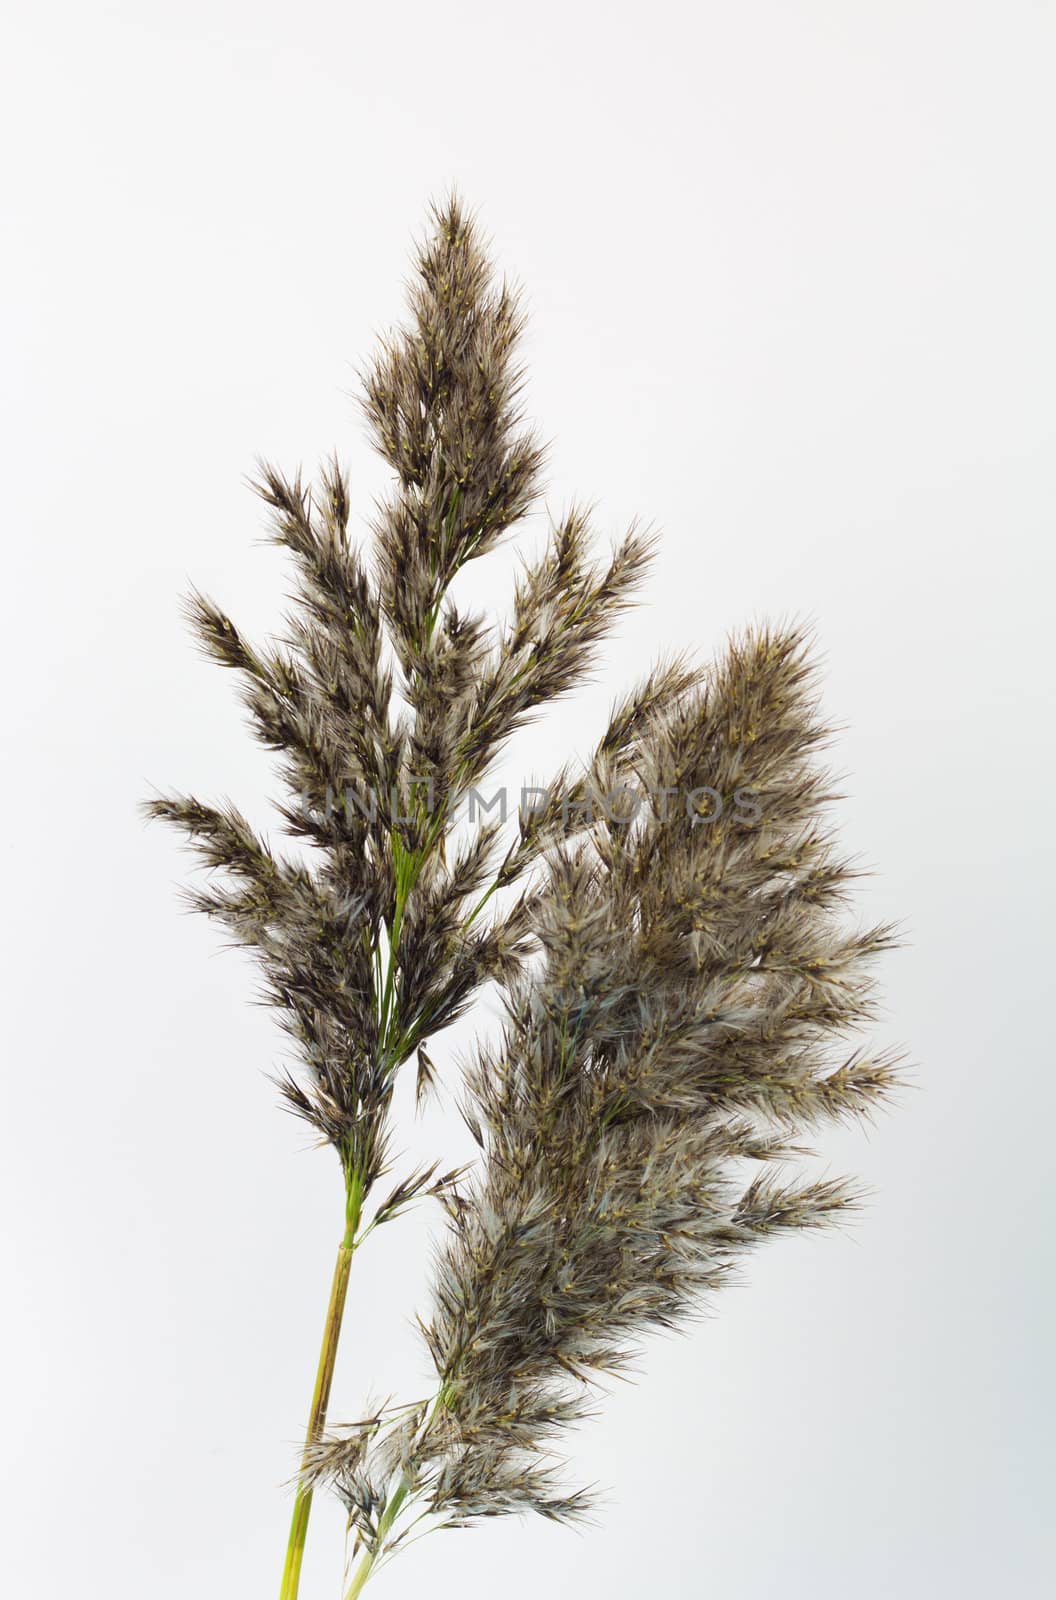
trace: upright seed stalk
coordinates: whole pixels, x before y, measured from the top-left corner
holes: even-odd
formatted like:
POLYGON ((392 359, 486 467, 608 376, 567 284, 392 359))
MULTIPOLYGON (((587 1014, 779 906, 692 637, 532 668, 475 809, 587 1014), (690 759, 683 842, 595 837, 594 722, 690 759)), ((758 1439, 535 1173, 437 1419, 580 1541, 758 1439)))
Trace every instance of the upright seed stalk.
MULTIPOLYGON (((352 1259, 356 1246, 363 1201, 362 1181, 353 1173, 348 1182, 346 1210, 346 1230, 337 1254, 314 1389, 301 1471, 307 1466, 309 1451, 321 1439, 325 1425, 345 1306, 352 1259)), ((313 1497, 312 1487, 302 1481, 296 1491, 279 1600, 296 1600, 313 1497)))
MULTIPOLYGON (((346 1227, 335 1265, 302 1462, 302 1475, 308 1467, 311 1451, 323 1437, 346 1300, 352 1258, 359 1240, 359 1230, 367 1186, 353 1159, 346 1162, 346 1227)), ((413 861, 410 870, 399 875, 385 977, 378 995, 380 1014, 380 1045, 383 1062, 388 1060, 388 1035, 396 1020, 393 998, 400 925, 407 895, 414 882, 414 867, 422 863, 413 861)), ((279 1600, 297 1600, 302 1562, 313 1498, 313 1488, 302 1478, 296 1491, 279 1600)))

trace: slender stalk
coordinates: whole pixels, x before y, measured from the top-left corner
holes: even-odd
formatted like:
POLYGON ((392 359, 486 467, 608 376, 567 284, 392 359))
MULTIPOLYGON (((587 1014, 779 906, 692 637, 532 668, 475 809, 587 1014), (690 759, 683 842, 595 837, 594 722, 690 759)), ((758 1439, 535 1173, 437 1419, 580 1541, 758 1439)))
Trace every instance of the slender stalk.
MULTIPOLYGON (((346 1230, 336 1260, 311 1408, 302 1467, 307 1465, 310 1447, 320 1439, 325 1423, 347 1293, 350 1269, 362 1207, 362 1186, 357 1176, 349 1179, 346 1209, 346 1230)), ((313 1496, 312 1488, 301 1483, 296 1492, 279 1600, 296 1600, 313 1496)))
MULTIPOLYGON (((365 1586, 379 1560, 384 1553, 384 1542, 413 1487, 412 1481, 405 1473, 386 1504, 379 1519, 373 1550, 365 1552, 357 1567, 344 1600, 356 1600, 365 1586)), ((441 1406, 449 1403, 447 1385, 442 1384, 429 1409, 425 1424, 427 1428, 441 1406)))
POLYGON ((383 1551, 384 1541, 392 1526, 410 1490, 410 1483, 405 1479, 394 1492, 387 1504, 378 1523, 377 1538, 374 1550, 365 1552, 354 1573, 350 1587, 346 1592, 345 1600, 357 1600, 368 1580, 376 1563, 383 1551))

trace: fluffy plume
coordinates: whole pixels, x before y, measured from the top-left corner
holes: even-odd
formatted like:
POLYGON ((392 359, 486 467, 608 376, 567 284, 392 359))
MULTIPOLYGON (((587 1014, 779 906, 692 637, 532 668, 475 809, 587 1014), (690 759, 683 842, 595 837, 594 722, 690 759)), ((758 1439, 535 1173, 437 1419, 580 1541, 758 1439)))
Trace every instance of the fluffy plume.
POLYGON ((642 1334, 683 1323, 721 1286, 743 1253, 770 1235, 834 1224, 859 1201, 853 1184, 789 1177, 784 1164, 806 1153, 794 1140, 829 1120, 865 1115, 891 1092, 898 1073, 894 1057, 854 1052, 847 1039, 871 1014, 871 960, 892 942, 890 928, 847 929, 841 909, 855 869, 837 854, 823 816, 832 786, 816 755, 826 743, 805 636, 759 629, 735 641, 710 672, 647 719, 620 765, 626 801, 622 820, 596 820, 550 844, 533 920, 543 960, 507 986, 507 1023, 497 1045, 479 1049, 468 1078, 466 1113, 484 1149, 479 1169, 450 1205, 452 1223, 435 1265, 432 1314, 423 1331, 437 1372, 438 1402, 409 1429, 379 1436, 385 1473, 377 1472, 370 1449, 350 1467, 336 1446, 326 1463, 369 1550, 376 1536, 357 1513, 362 1474, 390 1482, 394 1456, 408 1506, 450 1525, 527 1509, 565 1521, 585 1514, 591 1497, 564 1489, 551 1458, 554 1438, 590 1406, 592 1380, 625 1369, 642 1334))
POLYGON ((281 1082, 287 1103, 337 1149, 346 1179, 346 1223, 301 1471, 282 1600, 294 1600, 312 1489, 331 1482, 343 1500, 362 1551, 349 1600, 418 1523, 452 1525, 529 1509, 562 1521, 585 1514, 590 1496, 565 1489, 551 1455, 556 1439, 590 1407, 596 1379, 627 1367, 643 1335, 692 1317, 753 1245, 774 1234, 836 1223, 858 1199, 853 1185, 788 1175, 805 1132, 880 1105, 897 1081, 897 1060, 857 1049, 850 1037, 872 1016, 871 960, 891 943, 891 929, 848 927, 843 907, 856 871, 838 852, 827 818, 834 787, 821 761, 827 738, 807 636, 796 629, 746 631, 704 672, 677 655, 618 701, 590 758, 551 777, 508 840, 494 820, 467 837, 453 833, 453 810, 529 716, 586 680, 602 642, 641 584, 655 538, 636 526, 602 558, 585 512, 575 505, 554 523, 543 555, 522 567, 505 621, 464 613, 449 593, 457 574, 514 528, 538 500, 542 450, 520 414, 520 300, 492 275, 476 227, 456 198, 434 210, 432 233, 418 251, 408 325, 386 341, 364 378, 364 415, 394 478, 365 555, 349 539, 350 487, 334 459, 313 489, 263 463, 254 484, 297 577, 285 637, 254 646, 210 599, 194 593, 187 610, 205 653, 236 673, 255 735, 281 758, 284 827, 313 846, 310 866, 276 853, 236 809, 181 796, 151 800, 148 813, 180 827, 216 879, 189 900, 254 951, 298 1060, 281 1082), (375 1408, 359 1423, 325 1432, 328 1394, 352 1251, 423 1195, 439 1200, 448 1217, 422 1330, 438 1379, 433 1400, 375 1408), (484 983, 498 983, 506 1010, 501 1038, 477 1049, 465 1078, 463 1112, 481 1150, 472 1173, 428 1167, 400 1178, 363 1227, 364 1204, 388 1163, 389 1115, 396 1073, 414 1058, 420 1096, 436 1081, 429 1040, 463 1013, 484 983))
POLYGON ((386 342, 365 379, 365 410, 375 443, 395 470, 396 484, 374 527, 374 571, 349 540, 349 486, 337 460, 326 463, 314 490, 264 462, 253 485, 269 510, 272 538, 293 557, 297 583, 287 636, 274 646, 253 646, 215 603, 195 592, 188 601, 188 617, 207 656, 236 672, 255 734, 280 757, 289 797, 279 809, 287 830, 319 847, 318 865, 308 873, 274 857, 242 818, 187 798, 148 801, 147 812, 182 827, 206 865, 235 879, 188 898, 259 954, 267 988, 305 1069, 282 1080, 287 1102, 333 1144, 367 1191, 382 1167, 383 1128, 396 1071, 433 1034, 460 1016, 481 984, 519 971, 532 939, 525 903, 486 926, 471 918, 473 898, 513 883, 531 860, 526 850, 492 862, 497 830, 484 830, 448 863, 445 820, 531 710, 576 686, 645 571, 651 540, 633 529, 609 560, 598 565, 586 517, 574 510, 554 530, 547 554, 523 575, 506 630, 460 612, 447 593, 461 567, 489 550, 537 499, 541 451, 517 409, 522 376, 514 358, 523 319, 515 292, 495 284, 475 227, 456 198, 434 212, 434 232, 419 251, 409 327, 386 342), (394 671, 407 714, 394 709, 394 671))

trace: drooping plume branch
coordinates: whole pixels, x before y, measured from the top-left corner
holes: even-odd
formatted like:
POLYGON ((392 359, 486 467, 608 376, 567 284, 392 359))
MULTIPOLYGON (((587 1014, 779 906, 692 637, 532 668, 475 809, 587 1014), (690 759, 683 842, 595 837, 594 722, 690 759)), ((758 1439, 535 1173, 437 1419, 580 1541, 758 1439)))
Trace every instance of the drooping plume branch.
POLYGON ((321 1442, 310 1458, 312 1474, 335 1482, 363 1544, 366 1571, 400 1544, 400 1517, 447 1525, 529 1509, 563 1521, 583 1514, 590 1496, 564 1490, 551 1458, 552 1440, 587 1411, 593 1379, 624 1368, 642 1334, 683 1322, 725 1281, 739 1257, 767 1236, 835 1223, 858 1203, 853 1184, 782 1177, 781 1165, 806 1153, 795 1141, 824 1122, 868 1114, 898 1081, 895 1057, 856 1053, 845 1040, 871 1016, 870 961, 893 940, 889 927, 848 930, 840 913, 855 870, 837 854, 824 818, 831 785, 814 758, 826 742, 804 635, 760 630, 737 641, 701 682, 654 714, 622 770, 623 814, 550 849, 535 921, 543 962, 507 984, 507 1024, 498 1045, 479 1049, 469 1077, 466 1112, 483 1151, 476 1178, 448 1193, 451 1227, 438 1258, 426 1339, 438 1375, 437 1405, 321 1442), (713 815, 716 793, 740 802, 713 815), (760 1177, 744 1178, 745 1162, 759 1165, 760 1177))

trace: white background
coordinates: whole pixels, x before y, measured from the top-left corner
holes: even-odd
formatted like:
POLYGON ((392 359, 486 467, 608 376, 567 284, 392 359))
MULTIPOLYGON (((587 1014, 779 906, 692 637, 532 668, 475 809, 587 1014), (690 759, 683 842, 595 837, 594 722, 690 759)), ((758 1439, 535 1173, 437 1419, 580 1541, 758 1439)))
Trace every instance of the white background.
MULTIPOLYGON (((21 1600, 224 1600, 277 1593, 296 1440, 306 1412, 342 1201, 336 1164, 278 1109, 266 1074, 282 1057, 274 1020, 252 1005, 253 969, 176 903, 190 860, 135 811, 149 785, 234 797, 263 825, 274 782, 241 723, 231 680, 196 658, 178 609, 193 579, 253 633, 278 625, 286 576, 242 480, 260 451, 290 469, 340 447, 364 517, 385 476, 365 445, 350 392, 376 332, 401 315, 401 284, 428 199, 456 181, 531 303, 529 411, 552 441, 551 507, 586 495, 609 536, 639 512, 667 530, 645 606, 625 624, 598 683, 510 753, 510 782, 588 747, 614 690, 670 643, 711 650, 748 618, 808 616, 816 623, 848 796, 839 816, 847 844, 876 866, 862 913, 905 920, 910 943, 886 962, 883 1042, 904 1042, 917 1064, 916 1088, 872 1131, 828 1138, 825 1161, 875 1186, 872 1208, 848 1234, 772 1245, 688 1338, 650 1343, 638 1387, 621 1387, 571 1447, 573 1481, 606 1486, 603 1523, 583 1535, 518 1521, 424 1541, 376 1581, 377 1599, 673 1595, 723 1600, 1041 1596, 1051 1592, 1052 1395, 1052 574, 1056 14, 1026 0, 816 0, 536 6, 128 2, 11 7, 3 52, 4 941, 3 1588, 21 1600)), ((428 1374, 412 1325, 429 1250, 425 1215, 376 1236, 357 1265, 332 1414, 358 1416, 367 1393, 422 1393, 428 1374)), ((336 1504, 316 1513, 303 1600, 338 1599, 343 1537, 336 1504)), ((465 1148, 451 1111, 411 1123, 406 1148, 465 1148)), ((471 580, 498 612, 510 590, 507 554, 471 580)))

